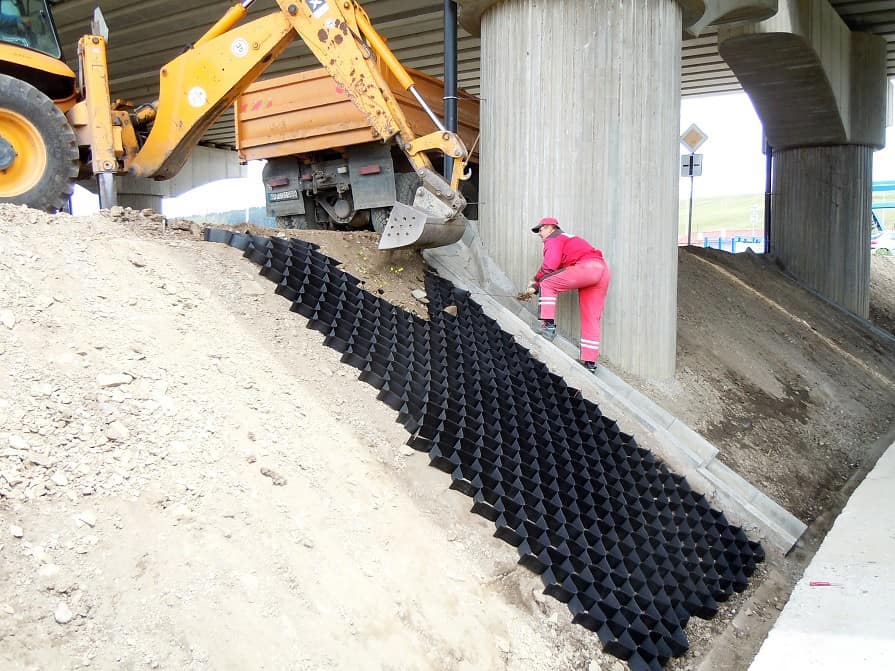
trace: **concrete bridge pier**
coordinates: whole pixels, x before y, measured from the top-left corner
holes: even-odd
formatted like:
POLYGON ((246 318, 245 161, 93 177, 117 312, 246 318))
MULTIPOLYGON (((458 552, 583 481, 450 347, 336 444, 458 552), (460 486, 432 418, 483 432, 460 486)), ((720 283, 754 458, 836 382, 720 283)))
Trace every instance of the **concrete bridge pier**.
POLYGON ((149 208, 160 213, 162 209, 162 203, 169 194, 167 187, 164 183, 157 183, 150 180, 127 177, 122 177, 116 180, 117 192, 117 202, 119 206, 140 210, 149 208))
POLYGON ((868 317, 870 293, 870 256, 869 243, 873 148, 859 145, 836 145, 838 146, 793 148, 774 152, 774 167, 770 251, 786 270, 831 301, 862 317, 868 317))
MULTIPOLYGON (((556 0, 552 2, 509 0, 489 7, 481 18, 481 116, 480 225, 483 240, 489 252, 519 287, 525 287, 540 264, 543 243, 528 229, 543 216, 555 216, 565 231, 581 236, 603 250, 613 276, 603 323, 601 355, 628 371, 648 377, 668 378, 674 375, 676 336, 676 230, 678 193, 677 142, 680 100, 681 9, 674 0, 556 0)), ((575 293, 560 299, 558 327, 577 341, 579 326, 575 293)))
MULTIPOLYGON (((481 34, 481 154, 479 220, 482 239, 489 253, 519 288, 526 286, 541 262, 542 242, 528 230, 543 216, 555 216, 564 230, 583 237, 602 249, 613 274, 603 321, 601 356, 633 375, 656 379, 674 377, 676 348, 677 246, 680 110, 681 29, 699 20, 709 23, 766 17, 774 10, 768 0, 552 0, 459 0, 461 24, 473 34, 481 34)), ((580 326, 573 291, 560 299, 558 328, 577 341, 580 326)))
POLYGON ((850 31, 826 0, 779 0, 779 10, 773 18, 756 24, 720 29, 719 50, 749 95, 762 122, 767 141, 775 149, 770 250, 788 273, 840 306, 866 319, 869 307, 869 245, 873 151, 884 146, 889 90, 886 78, 886 42, 880 37, 850 31))

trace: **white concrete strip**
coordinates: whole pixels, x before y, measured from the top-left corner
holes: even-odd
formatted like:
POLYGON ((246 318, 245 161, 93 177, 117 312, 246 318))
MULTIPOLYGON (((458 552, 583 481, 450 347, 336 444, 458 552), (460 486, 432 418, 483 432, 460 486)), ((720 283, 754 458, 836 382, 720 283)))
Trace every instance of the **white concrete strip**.
POLYGON ((575 345, 561 337, 550 343, 533 332, 535 316, 511 297, 515 293, 512 284, 487 255, 472 224, 462 242, 451 246, 425 251, 424 256, 431 266, 457 286, 470 292, 486 313, 556 374, 564 377, 570 385, 581 390, 585 397, 599 405, 604 414, 618 421, 622 431, 635 435, 638 444, 652 451, 675 471, 686 477, 693 488, 703 494, 734 523, 743 526, 752 537, 771 544, 784 553, 791 549, 806 528, 805 524, 717 459, 718 449, 685 424, 606 369, 599 366, 596 375, 588 372, 577 362, 579 352, 575 345))
POLYGON ((853 671, 895 669, 895 488, 895 443, 879 460, 875 467, 853 494, 812 560, 751 666, 749 671, 853 671), (831 584, 812 586, 811 582, 831 584))

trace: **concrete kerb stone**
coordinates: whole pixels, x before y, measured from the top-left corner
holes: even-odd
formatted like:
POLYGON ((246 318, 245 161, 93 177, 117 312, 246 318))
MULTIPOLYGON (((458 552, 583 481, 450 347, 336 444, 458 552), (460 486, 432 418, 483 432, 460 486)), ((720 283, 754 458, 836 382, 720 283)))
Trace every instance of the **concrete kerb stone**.
POLYGON ((515 291, 512 283, 488 257, 480 241, 475 225, 471 225, 462 241, 451 246, 423 251, 425 259, 440 275, 471 294, 489 316, 556 374, 563 377, 592 401, 598 403, 606 414, 618 420, 626 432, 633 433, 641 445, 652 450, 672 468, 690 481, 691 486, 705 495, 734 522, 759 535, 785 554, 793 547, 806 528, 805 524, 717 459, 718 449, 703 437, 605 368, 599 367, 595 376, 577 363, 578 348, 560 335, 551 344, 533 332, 536 316, 513 298, 515 291))

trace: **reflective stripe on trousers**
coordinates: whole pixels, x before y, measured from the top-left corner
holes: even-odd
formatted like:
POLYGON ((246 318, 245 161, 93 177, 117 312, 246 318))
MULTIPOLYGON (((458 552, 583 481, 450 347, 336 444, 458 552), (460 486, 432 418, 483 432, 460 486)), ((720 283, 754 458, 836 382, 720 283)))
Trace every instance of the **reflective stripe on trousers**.
POLYGON ((608 266, 601 259, 590 259, 564 269, 543 279, 540 284, 539 315, 541 319, 555 319, 557 295, 565 290, 578 289, 581 327, 580 352, 582 361, 596 361, 599 354, 601 330, 601 319, 611 276, 608 266))

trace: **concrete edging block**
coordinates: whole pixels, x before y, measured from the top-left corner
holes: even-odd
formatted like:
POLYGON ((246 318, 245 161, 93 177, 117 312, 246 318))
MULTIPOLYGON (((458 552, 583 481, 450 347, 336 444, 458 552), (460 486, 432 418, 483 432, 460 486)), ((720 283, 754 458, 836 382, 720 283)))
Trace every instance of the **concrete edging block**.
POLYGON ((700 466, 704 466, 716 458, 719 453, 719 449, 698 433, 677 418, 673 418, 673 423, 666 427, 670 434, 674 436, 691 451, 699 455, 701 459, 700 466))

